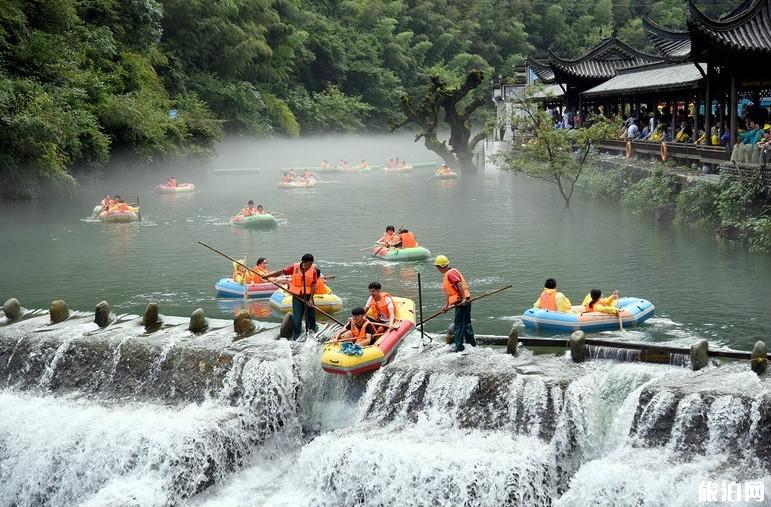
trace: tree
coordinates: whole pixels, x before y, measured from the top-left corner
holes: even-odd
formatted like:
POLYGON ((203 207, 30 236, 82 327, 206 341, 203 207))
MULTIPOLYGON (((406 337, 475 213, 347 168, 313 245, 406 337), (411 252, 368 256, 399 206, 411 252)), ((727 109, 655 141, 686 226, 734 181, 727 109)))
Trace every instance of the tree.
POLYGON ((420 128, 415 138, 416 142, 423 138, 426 147, 440 156, 447 165, 460 168, 464 173, 474 173, 478 171, 472 159, 474 147, 487 136, 488 132, 483 130, 471 138, 471 115, 490 99, 481 94, 462 105, 463 99, 480 85, 483 79, 483 71, 473 70, 467 74, 462 84, 458 86, 451 86, 438 76, 432 76, 430 87, 416 105, 414 98, 406 94, 402 98, 402 108, 407 120, 393 128, 395 129, 412 122, 420 128), (448 124, 450 129, 449 148, 448 141, 439 141, 437 130, 442 112, 444 122, 448 124))
POLYGON ((593 145, 599 141, 612 137, 620 130, 620 126, 611 122, 601 115, 588 118, 581 129, 556 129, 553 118, 548 118, 545 111, 539 109, 531 98, 538 89, 532 86, 518 101, 517 114, 512 120, 519 132, 530 138, 528 142, 505 156, 504 165, 507 170, 522 172, 556 185, 565 203, 565 208, 569 207, 575 186, 592 154, 593 145))

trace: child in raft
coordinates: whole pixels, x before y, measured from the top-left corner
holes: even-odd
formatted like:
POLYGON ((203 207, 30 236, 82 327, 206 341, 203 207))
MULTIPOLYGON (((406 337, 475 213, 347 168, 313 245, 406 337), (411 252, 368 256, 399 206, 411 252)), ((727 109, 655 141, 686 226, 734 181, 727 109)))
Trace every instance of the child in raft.
POLYGON ((618 308, 616 308, 619 296, 619 291, 617 290, 613 292, 610 296, 603 298, 601 290, 596 288, 591 290, 584 299, 582 303, 584 307, 584 312, 599 312, 617 316, 619 312, 618 308))

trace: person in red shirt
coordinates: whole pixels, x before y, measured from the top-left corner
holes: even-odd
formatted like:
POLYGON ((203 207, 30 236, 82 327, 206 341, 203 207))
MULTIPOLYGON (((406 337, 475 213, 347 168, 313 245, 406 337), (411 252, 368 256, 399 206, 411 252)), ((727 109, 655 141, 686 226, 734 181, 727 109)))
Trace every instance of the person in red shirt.
POLYGON ((318 293, 320 287, 319 280, 321 273, 319 269, 315 267, 313 255, 308 253, 302 256, 301 261, 287 266, 281 270, 264 275, 263 278, 272 278, 281 274, 290 276, 289 291, 293 295, 292 302, 293 337, 294 341, 301 335, 303 316, 305 319, 306 331, 316 331, 316 319, 315 308, 312 307, 314 294, 318 293))
POLYGON ((448 258, 443 255, 438 255, 434 261, 435 266, 443 275, 443 289, 448 298, 442 309, 444 313, 451 307, 455 309, 454 320, 454 352, 464 352, 464 341, 472 346, 476 345, 471 319, 471 294, 467 283, 461 272, 456 268, 451 267, 448 258))

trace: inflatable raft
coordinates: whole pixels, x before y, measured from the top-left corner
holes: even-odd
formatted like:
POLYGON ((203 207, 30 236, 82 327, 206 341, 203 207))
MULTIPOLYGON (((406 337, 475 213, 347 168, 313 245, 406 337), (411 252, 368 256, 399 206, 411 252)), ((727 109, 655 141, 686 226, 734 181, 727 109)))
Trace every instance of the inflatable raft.
POLYGON ((232 226, 250 228, 277 226, 277 221, 273 215, 269 213, 262 213, 248 216, 238 215, 232 217, 229 223, 232 226))
POLYGON ((195 191, 195 185, 191 183, 183 183, 178 185, 175 187, 169 186, 162 184, 157 185, 153 190, 157 193, 169 194, 182 193, 186 193, 195 191))
POLYGON ((318 184, 314 178, 310 178, 306 180, 295 180, 286 182, 282 181, 278 183, 278 189, 300 189, 313 188, 318 184))
POLYGON ((253 298, 270 297, 276 290, 276 286, 271 283, 266 283, 250 284, 246 285, 235 282, 231 277, 221 279, 215 283, 215 288, 217 292, 217 297, 222 298, 244 298, 244 291, 247 298, 253 298))
POLYGON ((426 248, 421 246, 409 248, 388 248, 380 246, 375 246, 372 251, 372 255, 381 259, 389 261, 409 261, 424 260, 431 257, 431 252, 426 248))
MULTIPOLYGON (((326 287, 327 292, 323 294, 315 294, 313 297, 313 305, 328 313, 340 311, 342 308, 342 301, 340 297, 332 293, 331 289, 326 287)), ((273 308, 283 313, 292 312, 292 296, 286 291, 278 289, 270 296, 270 303, 273 308)))
POLYGON ((453 179, 458 179, 458 175, 454 172, 452 171, 448 171, 450 172, 436 173, 433 176, 434 179, 446 180, 453 179))
POLYGON ((140 217, 139 213, 141 209, 139 207, 129 206, 129 210, 116 210, 105 212, 102 211, 102 205, 96 205, 92 212, 94 217, 99 218, 102 222, 109 223, 123 223, 135 221, 139 221, 140 217))
POLYGON ((328 343, 324 345, 321 360, 323 370, 330 373, 353 376, 359 375, 366 372, 375 370, 388 363, 394 356, 402 340, 415 326, 415 304, 411 299, 393 297, 395 308, 395 319, 400 321, 397 327, 388 331, 373 344, 362 348, 362 355, 349 355, 341 352, 342 343, 328 343))
POLYGON ((397 167, 386 167, 384 168, 384 172, 389 173, 408 173, 412 171, 414 166, 410 165, 403 165, 405 166, 397 167))
POLYGON ((620 317, 600 312, 584 312, 584 306, 573 306, 573 312, 559 312, 532 308, 525 311, 521 318, 526 328, 530 329, 548 331, 564 331, 569 332, 580 330, 587 332, 619 329, 621 321, 625 327, 638 325, 654 315, 655 308, 652 303, 644 299, 631 297, 625 297, 618 300, 617 307, 620 311, 620 317))

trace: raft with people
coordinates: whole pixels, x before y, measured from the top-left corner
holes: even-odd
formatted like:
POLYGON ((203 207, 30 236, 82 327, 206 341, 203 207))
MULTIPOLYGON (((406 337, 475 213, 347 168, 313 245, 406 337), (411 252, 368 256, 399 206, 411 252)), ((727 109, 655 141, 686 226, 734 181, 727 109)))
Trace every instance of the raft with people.
POLYGON ((95 206, 92 211, 92 216, 106 223, 124 223, 141 220, 140 207, 131 205, 123 202, 118 195, 114 200, 108 196, 103 199, 102 203, 95 206))
MULTIPOLYGON (((319 292, 313 295, 313 305, 326 312, 336 312, 342 310, 342 299, 338 296, 327 286, 323 285, 319 292)), ((270 303, 273 308, 283 313, 287 313, 292 311, 292 296, 287 290, 279 289, 274 291, 270 298, 270 303)))
POLYGON ((411 261, 424 260, 431 257, 431 252, 426 248, 422 246, 418 246, 406 248, 399 248, 377 245, 372 248, 372 255, 383 260, 392 261, 411 261))
MULTIPOLYGON (((400 344, 404 338, 415 326, 415 305, 414 300, 393 296, 395 318, 394 327, 388 330, 378 338, 373 344, 361 347, 347 342, 332 342, 324 344, 321 359, 321 365, 324 371, 335 374, 354 376, 378 369, 392 360, 400 344)), ((375 318, 374 312, 371 308, 367 316, 375 318)))
POLYGON ((533 330, 570 332, 580 330, 587 332, 619 329, 626 326, 637 326, 654 315, 655 307, 650 301, 635 297, 624 297, 619 299, 615 306, 618 310, 618 315, 595 311, 587 311, 584 305, 572 306, 571 311, 562 312, 535 308, 530 308, 523 313, 522 320, 525 327, 533 330))
POLYGON ((167 184, 159 184, 154 188, 154 192, 164 194, 187 193, 195 191, 195 185, 191 183, 181 183, 174 186, 167 184))
POLYGON ((229 222, 231 226, 248 228, 271 227, 276 226, 278 223, 275 217, 271 213, 266 212, 262 213, 257 213, 249 215, 245 215, 239 214, 231 218, 229 222))
POLYGON ((452 179, 457 179, 458 175, 447 166, 443 165, 436 169, 432 177, 435 179, 441 179, 445 180, 452 179))
POLYGON ((266 298, 271 296, 276 290, 276 285, 268 282, 249 284, 240 283, 236 281, 231 277, 219 279, 215 284, 216 293, 218 298, 266 298))
POLYGON ((409 173, 413 170, 413 166, 408 164, 398 166, 393 166, 391 167, 387 166, 384 168, 384 172, 389 173, 409 173))
POLYGON ((304 179, 283 180, 278 183, 278 189, 301 189, 314 188, 317 184, 316 178, 311 177, 310 178, 304 179))

